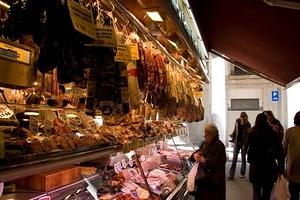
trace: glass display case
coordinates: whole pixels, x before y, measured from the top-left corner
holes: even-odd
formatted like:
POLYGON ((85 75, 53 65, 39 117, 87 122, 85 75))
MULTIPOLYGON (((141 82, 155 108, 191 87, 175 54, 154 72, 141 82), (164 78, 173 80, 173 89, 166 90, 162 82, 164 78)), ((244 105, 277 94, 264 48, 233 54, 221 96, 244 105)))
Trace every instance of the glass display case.
MULTIPOLYGON (((185 175, 187 175, 186 162, 192 152, 189 150, 178 150, 176 146, 176 139, 175 134, 179 134, 183 137, 188 134, 185 128, 181 128, 177 133, 166 135, 162 137, 153 137, 150 139, 142 139, 126 144, 119 144, 115 146, 110 146, 105 148, 86 151, 72 155, 57 156, 44 162, 38 162, 22 166, 6 168, 6 177, 4 194, 2 199, 75 199, 95 199, 95 195, 100 199, 173 199, 179 195, 184 196, 186 195, 185 185, 186 181, 185 175), (56 186, 45 185, 41 189, 38 185, 43 185, 45 180, 53 181, 51 177, 60 177, 58 176, 67 177, 68 183, 60 183, 56 180, 56 186), (22 175, 15 174, 17 169, 22 175)), ((2 171, 0 174, 3 177, 2 171)))

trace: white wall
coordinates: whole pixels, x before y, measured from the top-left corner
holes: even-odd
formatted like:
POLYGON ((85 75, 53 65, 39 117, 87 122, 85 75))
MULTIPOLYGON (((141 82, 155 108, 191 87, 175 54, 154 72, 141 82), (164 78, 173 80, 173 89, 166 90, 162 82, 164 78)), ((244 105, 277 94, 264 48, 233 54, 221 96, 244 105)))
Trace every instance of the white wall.
POLYGON ((216 58, 211 59, 210 70, 210 76, 211 84, 210 82, 211 90, 210 88, 211 94, 211 122, 216 124, 218 128, 219 132, 219 137, 221 141, 225 142, 226 134, 226 99, 225 80, 225 76, 226 62, 223 58, 219 57, 214 57, 216 58))
POLYGON ((288 115, 288 127, 290 127, 294 125, 293 121, 295 113, 299 111, 300 111, 300 83, 298 83, 287 89, 287 97, 288 107, 287 111, 288 115))
POLYGON ((225 143, 228 144, 229 136, 232 132, 234 127, 235 120, 239 117, 240 112, 245 111, 248 115, 249 121, 253 127, 255 120, 258 113, 260 113, 264 110, 272 110, 275 117, 279 119, 284 127, 285 129, 287 126, 286 114, 287 109, 286 94, 286 90, 280 86, 269 81, 254 75, 248 75, 230 76, 229 74, 230 70, 227 70, 226 89, 227 93, 226 100, 227 109, 231 107, 231 99, 243 99, 258 98, 260 110, 253 110, 249 111, 245 110, 235 111, 227 110, 227 130, 225 143), (278 102, 272 102, 272 93, 273 89, 279 91, 279 95, 280 97, 278 102))

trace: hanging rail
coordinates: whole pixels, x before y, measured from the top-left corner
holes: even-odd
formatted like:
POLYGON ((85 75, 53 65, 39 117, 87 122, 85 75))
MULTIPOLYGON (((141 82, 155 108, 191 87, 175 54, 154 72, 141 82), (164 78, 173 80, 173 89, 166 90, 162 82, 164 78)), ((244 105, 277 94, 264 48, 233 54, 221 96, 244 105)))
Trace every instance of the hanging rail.
POLYGON ((186 75, 192 78, 193 79, 199 79, 199 75, 195 74, 194 76, 185 69, 174 57, 170 55, 170 54, 160 42, 155 39, 149 31, 131 12, 127 9, 117 0, 111 0, 111 1, 115 6, 115 13, 118 15, 124 15, 133 25, 133 26, 137 27, 142 34, 148 39, 154 43, 170 60, 174 65, 178 66, 181 71, 186 75))

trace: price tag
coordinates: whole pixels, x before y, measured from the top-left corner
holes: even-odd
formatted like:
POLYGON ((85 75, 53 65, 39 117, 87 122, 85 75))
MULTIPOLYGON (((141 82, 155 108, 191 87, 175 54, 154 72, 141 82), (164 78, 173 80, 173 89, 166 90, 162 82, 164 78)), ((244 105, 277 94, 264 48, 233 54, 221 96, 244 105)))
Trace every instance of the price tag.
POLYGON ((123 169, 122 166, 121 162, 116 162, 118 163, 114 164, 114 169, 115 173, 120 173, 122 170, 123 169))
POLYGON ((128 164, 127 163, 124 159, 121 160, 122 166, 124 169, 126 168, 128 164))
POLYGON ((8 107, 5 105, 0 105, 0 119, 3 118, 7 119, 13 116, 14 112, 8 107))
POLYGON ((128 165, 131 167, 135 166, 134 165, 134 161, 133 160, 129 160, 128 165))
POLYGON ((128 46, 124 44, 117 44, 117 53, 114 59, 117 62, 126 62, 130 60, 131 60, 131 58, 130 51, 128 46))
POLYGON ((51 121, 47 120, 45 120, 44 125, 44 132, 46 136, 51 136, 52 132, 53 125, 51 121))
POLYGON ((29 129, 35 134, 37 134, 39 129, 38 123, 38 119, 32 116, 30 116, 29 119, 29 129))
POLYGON ((137 43, 133 43, 131 44, 130 45, 130 49, 131 59, 134 60, 139 60, 139 55, 138 44, 137 43))
POLYGON ((84 7, 77 3, 73 0, 68 0, 67 2, 69 10, 70 15, 74 29, 83 34, 88 36, 92 38, 96 38, 96 32, 95 30, 93 16, 92 11, 84 7))

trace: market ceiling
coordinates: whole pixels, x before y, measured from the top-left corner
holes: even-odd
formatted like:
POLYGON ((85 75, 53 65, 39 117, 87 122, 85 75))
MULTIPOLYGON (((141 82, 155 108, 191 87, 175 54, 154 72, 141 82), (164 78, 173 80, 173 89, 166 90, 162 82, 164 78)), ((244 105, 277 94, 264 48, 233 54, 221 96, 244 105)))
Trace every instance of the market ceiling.
POLYGON ((282 86, 286 86, 300 76, 300 10, 271 6, 267 4, 262 0, 189 0, 192 9, 201 33, 208 51, 213 52, 228 58, 232 61, 247 69, 260 75, 265 76, 282 86))

